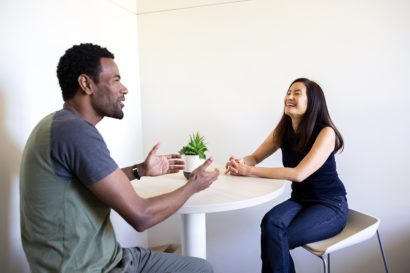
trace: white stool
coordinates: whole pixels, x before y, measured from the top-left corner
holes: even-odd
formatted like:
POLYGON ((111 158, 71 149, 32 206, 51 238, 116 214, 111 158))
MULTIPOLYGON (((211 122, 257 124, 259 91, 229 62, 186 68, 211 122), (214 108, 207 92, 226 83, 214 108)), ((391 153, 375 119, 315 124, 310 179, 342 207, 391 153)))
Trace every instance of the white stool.
POLYGON ((370 239, 375 234, 377 234, 386 272, 389 273, 388 267, 383 247, 379 233, 378 228, 380 221, 379 219, 351 209, 349 209, 349 213, 347 223, 345 227, 338 235, 324 240, 304 245, 303 247, 307 250, 318 257, 323 261, 324 271, 326 273, 330 273, 330 253, 335 251, 361 242, 370 239), (325 256, 327 253, 327 263, 325 256))

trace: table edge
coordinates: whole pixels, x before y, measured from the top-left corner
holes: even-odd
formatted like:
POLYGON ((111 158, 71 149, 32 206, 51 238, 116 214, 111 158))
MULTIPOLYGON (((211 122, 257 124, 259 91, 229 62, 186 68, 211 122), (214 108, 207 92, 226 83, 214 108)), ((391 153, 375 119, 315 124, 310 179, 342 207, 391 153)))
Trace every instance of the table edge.
POLYGON ((183 205, 180 209, 177 210, 176 214, 183 214, 206 213, 211 213, 218 212, 231 211, 246 208, 248 208, 262 204, 272 200, 279 196, 284 192, 285 188, 285 182, 281 181, 282 184, 281 187, 276 190, 265 195, 256 197, 251 199, 234 202, 223 204, 218 204, 214 205, 212 204, 204 206, 205 205, 197 206, 187 206, 183 205))

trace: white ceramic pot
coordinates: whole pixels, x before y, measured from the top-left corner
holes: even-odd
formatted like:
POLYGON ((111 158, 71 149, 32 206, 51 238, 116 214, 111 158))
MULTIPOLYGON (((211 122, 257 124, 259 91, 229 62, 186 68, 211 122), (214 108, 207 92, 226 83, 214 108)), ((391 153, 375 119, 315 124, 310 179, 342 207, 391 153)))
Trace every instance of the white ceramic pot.
POLYGON ((191 173, 191 172, 204 163, 205 159, 203 159, 199 158, 199 155, 185 155, 185 168, 183 172, 184 175, 188 180, 191 173))
POLYGON ((204 163, 205 159, 203 159, 199 158, 199 155, 185 155, 185 167, 184 171, 189 173, 191 172, 204 163))

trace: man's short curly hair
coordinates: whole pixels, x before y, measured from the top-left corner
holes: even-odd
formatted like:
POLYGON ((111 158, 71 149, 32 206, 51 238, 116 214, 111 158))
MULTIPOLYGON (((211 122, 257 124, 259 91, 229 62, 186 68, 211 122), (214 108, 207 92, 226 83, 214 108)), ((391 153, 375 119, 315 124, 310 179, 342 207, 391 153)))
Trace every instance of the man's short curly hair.
POLYGON ((114 55, 109 51, 101 46, 89 43, 82 43, 84 44, 75 45, 66 51, 64 55, 60 59, 57 68, 57 75, 62 92, 64 101, 73 98, 76 92, 79 87, 78 80, 79 75, 84 74, 88 75, 94 82, 98 83, 98 77, 101 70, 101 65, 100 58, 109 58, 114 59, 114 55))

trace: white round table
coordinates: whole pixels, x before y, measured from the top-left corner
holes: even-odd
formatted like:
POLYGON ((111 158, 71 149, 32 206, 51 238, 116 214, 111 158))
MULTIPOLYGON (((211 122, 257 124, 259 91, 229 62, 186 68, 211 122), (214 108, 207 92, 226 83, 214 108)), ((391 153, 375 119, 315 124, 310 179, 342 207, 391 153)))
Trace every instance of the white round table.
MULTIPOLYGON (((223 164, 212 164, 207 170, 212 170, 216 167, 220 170, 220 174, 217 180, 209 188, 194 195, 177 211, 182 217, 181 239, 182 251, 183 255, 206 258, 206 223, 205 214, 208 213, 228 211, 255 206, 272 200, 280 195, 284 192, 284 181, 280 180, 255 177, 241 177, 226 175, 224 174, 225 168, 223 164)), ((140 181, 133 180, 132 184, 136 192, 143 198, 148 198, 170 192, 185 184, 187 181, 182 172, 155 177, 143 177, 140 181)))

